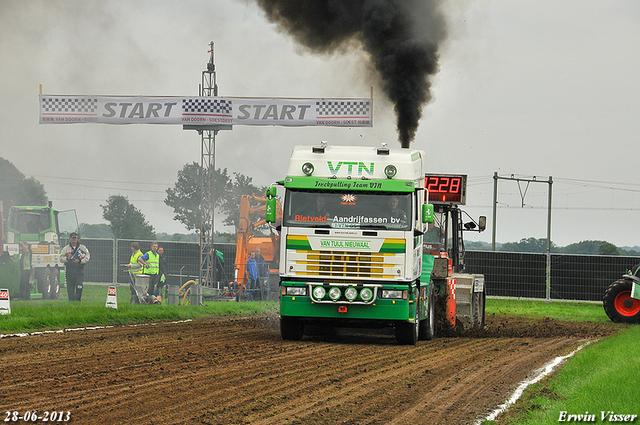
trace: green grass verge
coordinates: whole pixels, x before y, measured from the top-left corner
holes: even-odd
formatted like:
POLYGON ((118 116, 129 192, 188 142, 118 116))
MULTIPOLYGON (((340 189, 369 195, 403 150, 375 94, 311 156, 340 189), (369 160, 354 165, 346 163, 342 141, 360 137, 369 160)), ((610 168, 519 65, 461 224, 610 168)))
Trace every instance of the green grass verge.
MULTIPOLYGON (((589 423, 611 423, 610 412, 616 415, 629 415, 626 419, 631 420, 633 415, 637 415, 632 423, 640 423, 640 398, 638 394, 637 376, 640 376, 640 326, 620 324, 620 332, 588 345, 571 358, 551 376, 529 387, 518 402, 512 406, 495 421, 484 421, 483 424, 524 425, 537 425, 566 422, 589 423), (572 417, 568 415, 586 415, 586 418, 572 417)), ((574 303, 489 299, 485 310, 490 313, 533 318, 549 317, 558 320, 597 323, 610 323, 601 304, 587 303, 574 303)))
POLYGON ((617 415, 637 415, 631 423, 640 423, 640 398, 638 394, 637 378, 640 374, 640 358, 637 353, 640 349, 640 326, 624 326, 623 331, 588 346, 574 355, 555 375, 531 386, 517 403, 495 423, 511 425, 539 425, 563 422, 598 423, 607 423, 612 422, 608 416, 610 411, 617 415), (568 417, 570 415, 587 415, 588 420, 568 417))
POLYGON ((510 316, 523 317, 534 319, 551 318, 563 321, 571 321, 597 323, 610 323, 609 319, 606 315, 601 303, 571 302, 560 302, 556 301, 550 302, 530 300, 498 299, 491 298, 487 300, 485 309, 487 314, 501 314, 510 316))
POLYGON ((11 314, 0 316, 0 334, 19 333, 62 329, 72 327, 118 325, 156 321, 180 320, 229 315, 243 315, 278 311, 278 304, 274 302, 206 302, 204 306, 135 305, 129 304, 130 294, 128 286, 120 286, 117 291, 118 309, 105 308, 108 285, 85 285, 81 302, 68 302, 66 290, 62 289, 59 300, 51 300, 11 301, 11 314))

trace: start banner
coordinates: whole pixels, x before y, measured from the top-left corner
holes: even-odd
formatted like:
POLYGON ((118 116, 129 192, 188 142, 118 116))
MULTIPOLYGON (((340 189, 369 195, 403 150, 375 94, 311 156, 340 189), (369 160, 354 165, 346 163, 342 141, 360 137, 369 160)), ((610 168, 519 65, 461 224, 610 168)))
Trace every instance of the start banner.
POLYGON ((40 124, 92 123, 117 124, 180 124, 192 126, 196 125, 256 125, 372 127, 373 99, 305 99, 206 97, 111 97, 89 96, 58 96, 40 95, 40 124))

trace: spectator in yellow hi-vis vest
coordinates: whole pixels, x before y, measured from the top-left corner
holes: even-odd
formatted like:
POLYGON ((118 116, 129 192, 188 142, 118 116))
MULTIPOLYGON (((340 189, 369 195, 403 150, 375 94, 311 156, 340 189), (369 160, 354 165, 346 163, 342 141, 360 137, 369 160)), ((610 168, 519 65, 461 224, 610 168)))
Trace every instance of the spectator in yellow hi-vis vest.
MULTIPOLYGON (((143 273, 143 267, 148 264, 142 259, 143 254, 140 250, 138 242, 132 242, 131 247, 132 255, 131 255, 129 264, 127 266, 134 275, 143 273)), ((130 288, 131 294, 130 303, 139 303, 136 291, 134 287, 135 283, 132 278, 130 284, 130 288)))
POLYGON ((153 296, 155 287, 159 284, 159 280, 160 276, 159 271, 159 264, 158 243, 154 241, 151 246, 151 250, 143 254, 141 258, 146 264, 143 270, 143 273, 151 276, 149 283, 148 294, 153 296))

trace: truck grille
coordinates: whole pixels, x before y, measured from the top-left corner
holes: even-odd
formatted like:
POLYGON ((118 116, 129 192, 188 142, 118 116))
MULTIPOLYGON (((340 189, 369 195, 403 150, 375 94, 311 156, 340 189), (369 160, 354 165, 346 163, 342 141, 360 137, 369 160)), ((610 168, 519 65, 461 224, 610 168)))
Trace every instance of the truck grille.
POLYGON ((337 251, 323 250, 319 251, 307 250, 288 250, 288 267, 287 274, 298 276, 312 276, 342 278, 401 279, 405 254, 337 251))

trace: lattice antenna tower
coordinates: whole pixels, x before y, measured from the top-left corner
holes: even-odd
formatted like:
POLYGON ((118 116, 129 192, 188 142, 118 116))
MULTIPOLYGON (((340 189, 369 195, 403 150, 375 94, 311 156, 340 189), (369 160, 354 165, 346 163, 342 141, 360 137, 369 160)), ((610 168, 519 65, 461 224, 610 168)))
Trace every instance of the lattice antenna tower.
MULTIPOLYGON (((215 195, 214 191, 215 185, 215 141, 219 128, 213 127, 204 127, 199 132, 201 136, 201 175, 200 242, 200 283, 206 286, 212 286, 215 279, 213 275, 214 265, 212 261, 206 261, 213 249, 215 230, 215 195)), ((210 41, 209 58, 206 69, 202 73, 202 79, 199 89, 199 97, 218 97, 218 88, 216 79, 214 42, 210 41)))

